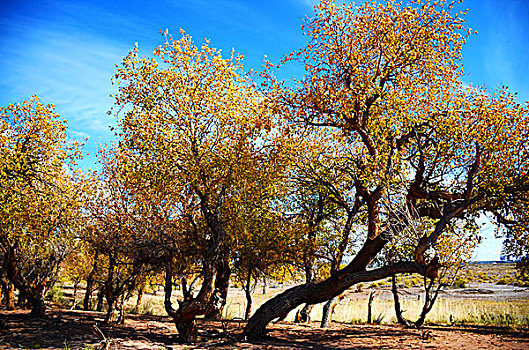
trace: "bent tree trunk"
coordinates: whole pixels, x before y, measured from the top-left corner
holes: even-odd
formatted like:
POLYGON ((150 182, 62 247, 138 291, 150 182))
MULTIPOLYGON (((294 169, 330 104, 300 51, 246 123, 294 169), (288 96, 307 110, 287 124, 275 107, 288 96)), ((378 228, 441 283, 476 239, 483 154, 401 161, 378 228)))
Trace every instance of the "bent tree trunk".
MULTIPOLYGON (((206 202, 207 198, 201 192, 197 190, 197 194, 200 198, 201 204, 201 210, 206 220, 211 236, 208 243, 208 248, 203 257, 202 264, 202 285, 196 297, 190 296, 188 300, 181 301, 177 310, 172 307, 171 297, 173 288, 172 283, 173 275, 171 258, 166 262, 165 291, 165 296, 164 303, 166 311, 173 319, 176 327, 179 333, 179 340, 184 343, 195 342, 197 333, 196 330, 196 316, 200 315, 204 315, 211 311, 213 304, 213 296, 219 273, 219 267, 222 268, 222 262, 227 260, 223 247, 226 236, 222 223, 216 215, 217 210, 212 211, 206 202)), ((225 272, 229 269, 223 269, 225 272)))
POLYGON ((336 296, 327 301, 324 306, 323 309, 322 319, 320 325, 321 328, 328 328, 332 318, 333 313, 335 308, 338 304, 344 297, 345 296, 343 293, 338 296, 336 296))
POLYGON ((377 269, 366 271, 366 267, 382 248, 386 241, 380 236, 372 239, 369 239, 350 264, 329 278, 319 283, 309 283, 291 288, 271 299, 262 305, 250 319, 245 328, 244 335, 249 339, 259 339, 265 335, 267 325, 274 319, 282 316, 301 304, 314 304, 326 301, 340 294, 356 283, 373 281, 388 277, 396 273, 415 272, 424 275, 428 267, 427 265, 414 262, 402 262, 382 267, 377 269))

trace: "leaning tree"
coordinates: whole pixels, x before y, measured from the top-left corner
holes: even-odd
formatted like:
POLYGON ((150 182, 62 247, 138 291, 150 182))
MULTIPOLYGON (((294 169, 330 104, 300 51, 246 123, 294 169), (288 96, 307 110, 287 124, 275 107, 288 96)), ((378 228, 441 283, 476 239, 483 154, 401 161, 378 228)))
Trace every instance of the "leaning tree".
POLYGON ((529 115, 527 105, 518 105, 514 96, 505 89, 493 95, 482 88, 469 87, 462 84, 461 51, 470 32, 464 28, 463 12, 456 12, 453 3, 442 1, 412 1, 406 4, 390 1, 379 4, 373 1, 358 7, 351 5, 338 5, 329 0, 323 0, 316 8, 316 15, 307 21, 305 30, 310 39, 306 47, 285 57, 280 64, 303 64, 305 71, 304 78, 287 83, 274 79, 272 64, 264 72, 269 99, 275 103, 275 112, 290 119, 292 124, 309 127, 328 128, 340 131, 340 141, 348 145, 340 158, 340 166, 349 173, 357 195, 363 203, 358 215, 363 215, 363 245, 347 264, 324 281, 304 284, 291 288, 263 304, 250 319, 245 329, 247 338, 257 338, 266 334, 266 325, 301 304, 313 304, 331 299, 356 283, 376 280, 401 273, 417 273, 430 278, 435 278, 441 265, 435 251, 436 245, 455 221, 475 220, 482 212, 497 213, 510 219, 515 213, 510 204, 526 197, 529 186, 529 171, 527 138, 529 115), (417 240, 410 260, 384 264, 370 269, 369 265, 393 238, 419 220, 433 220, 431 229, 425 230, 417 240), (418 214, 413 220, 393 217, 399 207, 418 214), (402 191, 389 191, 396 186, 400 186, 402 191))

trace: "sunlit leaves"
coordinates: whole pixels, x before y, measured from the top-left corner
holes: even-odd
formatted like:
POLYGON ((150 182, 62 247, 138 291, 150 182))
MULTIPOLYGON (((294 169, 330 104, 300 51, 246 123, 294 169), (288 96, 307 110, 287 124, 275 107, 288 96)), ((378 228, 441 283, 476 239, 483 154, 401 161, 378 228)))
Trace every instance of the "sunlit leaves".
POLYGON ((66 137, 66 121, 60 120, 52 105, 45 105, 35 96, 19 104, 13 104, 1 109, 0 121, 0 250, 6 257, 5 263, 9 265, 8 276, 17 288, 35 300, 42 291, 53 283, 60 263, 72 247, 74 236, 80 226, 80 194, 84 185, 74 168, 75 162, 81 155, 81 144, 66 137))
POLYGON ((522 207, 526 206, 528 175, 527 146, 529 106, 518 104, 515 96, 505 88, 495 94, 478 87, 466 86, 460 81, 463 73, 460 62, 463 46, 471 31, 464 26, 464 12, 457 12, 455 2, 443 1, 380 2, 369 1, 357 6, 337 3, 331 0, 318 3, 315 15, 306 21, 303 29, 310 40, 305 47, 284 57, 277 67, 294 63, 302 64, 306 70, 303 78, 283 83, 275 78, 273 65, 268 62, 262 75, 275 111, 301 128, 306 135, 322 139, 322 149, 336 149, 336 154, 326 161, 326 166, 349 176, 356 193, 372 203, 365 224, 373 238, 381 231, 388 239, 393 236, 410 249, 418 244, 421 237, 428 237, 429 245, 440 239, 447 248, 438 250, 438 259, 443 251, 466 252, 453 246, 464 241, 475 245, 476 239, 464 240, 451 225, 447 224, 452 220, 461 220, 456 224, 467 227, 483 212, 494 213, 499 223, 507 224, 511 233, 517 230, 513 237, 523 237, 522 231, 526 229, 522 207), (414 216, 405 219, 408 208, 414 216), (334 132, 332 142, 326 137, 334 132))

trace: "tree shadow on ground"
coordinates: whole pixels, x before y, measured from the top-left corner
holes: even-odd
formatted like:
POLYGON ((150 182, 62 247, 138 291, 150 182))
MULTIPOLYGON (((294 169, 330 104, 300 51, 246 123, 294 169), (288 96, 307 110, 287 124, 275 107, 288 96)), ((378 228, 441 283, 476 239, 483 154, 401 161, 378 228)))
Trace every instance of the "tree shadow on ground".
POLYGON ((176 331, 171 319, 166 316, 127 315, 125 324, 109 326, 103 324, 104 313, 52 308, 48 313, 48 317, 42 320, 30 319, 28 310, 19 310, 10 312, 0 311, 0 349, 17 348, 59 348, 82 349, 88 346, 94 348, 110 345, 111 349, 238 349, 311 349, 315 350, 342 349, 407 349, 418 346, 439 349, 461 346, 466 349, 489 347, 500 347, 506 349, 520 349, 529 348, 529 332, 527 328, 515 329, 507 327, 479 326, 430 326, 420 329, 409 329, 396 325, 357 325, 334 323, 327 329, 320 329, 317 324, 271 323, 268 337, 259 341, 250 343, 239 340, 245 324, 241 321, 212 321, 198 320, 199 336, 199 343, 183 345, 177 343, 176 331))

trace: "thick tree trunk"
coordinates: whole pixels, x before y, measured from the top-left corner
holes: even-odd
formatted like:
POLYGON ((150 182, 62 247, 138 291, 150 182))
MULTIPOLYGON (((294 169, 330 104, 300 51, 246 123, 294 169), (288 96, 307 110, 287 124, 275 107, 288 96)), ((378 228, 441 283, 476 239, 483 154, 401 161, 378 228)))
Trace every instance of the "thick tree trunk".
POLYGON ((40 297, 32 298, 31 303, 31 308, 30 317, 35 318, 44 318, 45 316, 45 310, 46 308, 43 296, 41 295, 40 297))
POLYGON ((15 308, 15 296, 14 291, 13 284, 8 281, 5 283, 4 290, 4 298, 7 311, 8 310, 14 310, 15 308))
POLYGON ((335 308, 344 297, 343 293, 338 296, 332 298, 324 304, 322 318, 320 325, 321 328, 328 328, 332 320, 333 313, 335 308))
POLYGON ((178 310, 174 311, 168 314, 172 317, 179 334, 179 340, 183 343, 189 343, 196 342, 197 338, 196 323, 196 316, 198 315, 205 314, 211 306, 207 302, 213 291, 213 285, 214 281, 206 282, 203 282, 211 285, 201 289, 210 289, 208 298, 198 298, 180 302, 178 310))
POLYGON ((173 308, 171 300, 173 287, 172 278, 172 268, 170 263, 167 263, 166 267, 164 304, 167 314, 172 317, 178 332, 180 342, 185 343, 191 343, 196 341, 197 334, 196 325, 196 316, 207 313, 211 307, 210 302, 214 289, 216 273, 216 269, 207 267, 205 268, 202 286, 196 298, 181 301, 177 310, 173 308))
POLYGON ((367 272, 363 271, 371 261, 380 251, 387 242, 380 237, 367 241, 352 261, 346 267, 322 282, 316 284, 308 283, 298 286, 289 289, 264 303, 254 314, 247 323, 244 333, 248 339, 257 339, 263 337, 266 333, 266 327, 271 320, 282 317, 298 306, 304 303, 309 304, 313 304, 326 301, 341 293, 346 289, 355 284, 374 276, 373 272, 367 272))
POLYGON ((376 254, 365 254, 370 251, 374 251, 378 252, 384 245, 382 238, 376 238, 369 244, 365 245, 359 253, 348 266, 338 272, 326 280, 316 284, 311 283, 298 286, 289 289, 263 304, 254 314, 247 323, 244 333, 248 339, 257 339, 263 337, 266 333, 266 328, 269 322, 274 319, 282 316, 301 304, 314 304, 326 301, 340 294, 356 283, 373 281, 388 277, 395 273, 415 272, 421 274, 426 272, 427 266, 418 264, 413 262, 404 262, 391 265, 368 271, 364 270, 367 265, 376 254))
MULTIPOLYGON (((211 236, 208 244, 208 248, 204 255, 202 263, 202 285, 196 297, 192 297, 179 303, 178 311, 172 307, 171 297, 172 293, 172 281, 173 275, 171 261, 167 262, 166 267, 165 290, 165 297, 164 304, 168 315, 172 317, 179 334, 179 341, 187 343, 196 341, 196 329, 195 318, 199 315, 204 315, 211 311, 213 306, 212 299, 215 290, 216 280, 219 274, 219 267, 226 258, 225 252, 223 248, 226 234, 221 222, 217 216, 219 207, 212 211, 207 202, 207 197, 197 189, 195 189, 200 199, 200 207, 208 226, 211 236)), ((221 203, 220 198, 217 205, 221 203)))
POLYGON ((215 289, 213 295, 213 307, 209 312, 204 315, 206 319, 214 320, 218 320, 222 319, 222 313, 224 308, 226 304, 229 286, 231 271, 228 261, 224 261, 217 267, 218 273, 215 282, 215 289))
POLYGON ((46 307, 43 294, 45 287, 44 283, 38 283, 35 285, 30 284, 22 278, 16 265, 14 249, 13 247, 6 255, 5 259, 6 275, 8 279, 19 292, 19 301, 26 300, 30 303, 31 309, 30 317, 39 318, 43 318, 45 315, 45 307, 46 307))
POLYGON ((105 324, 109 324, 115 322, 116 320, 116 318, 114 314, 115 310, 115 308, 114 308, 116 300, 111 296, 107 296, 106 298, 107 302, 107 308, 106 315, 104 321, 105 324))
POLYGON ((195 317, 188 320, 182 319, 182 321, 175 321, 175 325, 178 332, 179 337, 179 341, 183 343, 191 343, 196 342, 197 336, 197 329, 195 317))
POLYGON ((103 308, 105 291, 105 285, 103 284, 101 284, 97 295, 97 301, 96 310, 97 312, 101 312, 103 308))

